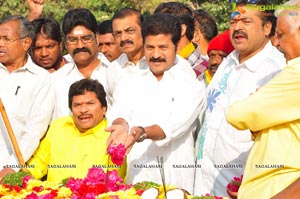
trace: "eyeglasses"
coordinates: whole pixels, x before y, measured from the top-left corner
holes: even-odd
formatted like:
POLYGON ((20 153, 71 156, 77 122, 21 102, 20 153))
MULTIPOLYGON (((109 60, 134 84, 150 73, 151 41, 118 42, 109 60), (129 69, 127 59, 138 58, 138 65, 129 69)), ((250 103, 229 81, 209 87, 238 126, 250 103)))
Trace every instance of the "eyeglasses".
POLYGON ((8 45, 14 42, 15 41, 24 39, 26 37, 24 37, 13 39, 6 36, 2 36, 4 37, 0 37, 0 41, 2 41, 4 45, 8 45))
POLYGON ((90 43, 95 39, 93 35, 84 35, 86 36, 76 37, 67 37, 66 42, 68 42, 66 43, 70 45, 74 45, 78 44, 79 40, 83 43, 85 44, 90 43))

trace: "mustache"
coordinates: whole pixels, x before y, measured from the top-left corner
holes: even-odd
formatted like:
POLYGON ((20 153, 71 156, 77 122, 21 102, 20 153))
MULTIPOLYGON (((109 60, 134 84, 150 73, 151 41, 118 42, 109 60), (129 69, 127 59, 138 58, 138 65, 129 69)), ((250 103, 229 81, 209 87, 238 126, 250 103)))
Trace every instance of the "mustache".
POLYGON ((156 58, 152 57, 148 60, 151 62, 166 62, 166 59, 160 57, 156 58))
POLYGON ((234 30, 233 34, 232 35, 233 38, 237 36, 244 36, 242 37, 248 38, 248 37, 247 33, 246 33, 241 30, 234 30))
POLYGON ((91 49, 89 49, 85 47, 81 48, 77 48, 73 51, 73 55, 74 55, 81 52, 89 52, 87 53, 92 54, 90 50, 91 49))
POLYGON ((88 117, 92 117, 92 114, 86 113, 79 115, 78 118, 88 117))
POLYGON ((126 39, 128 40, 121 41, 120 43, 120 47, 122 47, 126 44, 134 44, 134 42, 130 40, 126 39))
POLYGON ((218 67, 220 65, 218 64, 211 64, 210 67, 218 67))

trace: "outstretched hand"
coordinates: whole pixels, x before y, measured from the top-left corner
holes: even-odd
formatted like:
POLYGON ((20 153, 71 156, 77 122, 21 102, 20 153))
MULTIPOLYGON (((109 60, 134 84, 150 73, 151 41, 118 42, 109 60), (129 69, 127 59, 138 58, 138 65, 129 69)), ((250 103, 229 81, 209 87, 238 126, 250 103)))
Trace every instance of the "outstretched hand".
POLYGON ((139 129, 133 128, 132 128, 130 132, 128 132, 129 130, 127 125, 121 124, 113 124, 113 125, 107 128, 106 127, 106 131, 110 132, 111 134, 107 142, 107 146, 113 145, 124 144, 124 145, 126 149, 126 155, 128 155, 134 144, 137 140, 137 130, 139 129))

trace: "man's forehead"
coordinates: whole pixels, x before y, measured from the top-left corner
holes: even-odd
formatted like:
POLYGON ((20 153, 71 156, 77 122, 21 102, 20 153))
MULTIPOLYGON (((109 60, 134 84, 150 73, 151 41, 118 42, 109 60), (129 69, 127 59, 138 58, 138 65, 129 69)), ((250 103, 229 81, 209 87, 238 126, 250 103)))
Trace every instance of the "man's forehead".
POLYGON ((88 33, 93 32, 84 26, 80 25, 77 26, 75 26, 69 34, 68 32, 68 35, 72 35, 76 36, 79 35, 77 36, 81 35, 79 36, 86 35, 88 33))

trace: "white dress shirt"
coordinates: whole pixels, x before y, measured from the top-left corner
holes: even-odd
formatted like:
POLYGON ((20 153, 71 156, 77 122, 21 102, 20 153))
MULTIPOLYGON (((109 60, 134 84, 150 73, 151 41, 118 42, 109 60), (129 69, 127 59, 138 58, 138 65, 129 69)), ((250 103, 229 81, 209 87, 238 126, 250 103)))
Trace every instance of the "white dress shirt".
MULTIPOLYGON (((54 95, 49 73, 47 71, 33 63, 33 62, 28 54, 28 60, 24 66, 10 73, 5 66, 0 63, 0 97, 3 103, 22 154, 25 161, 29 159, 39 145, 39 142, 45 133, 50 122, 54 106, 54 95)), ((10 140, 6 130, 5 129, 3 121, 0 121, 0 171, 5 166, 18 167, 19 163, 13 151, 13 148, 10 144, 10 140)))
POLYGON ((207 108, 205 114, 204 122, 199 133, 196 145, 197 164, 202 165, 196 171, 194 194, 199 195, 208 193, 219 196, 227 196, 226 189, 227 184, 235 177, 240 177, 243 173, 248 155, 253 142, 251 139, 251 134, 249 130, 241 131, 237 130, 226 121, 226 110, 229 105, 235 101, 245 98, 253 93, 278 73, 285 65, 285 60, 282 54, 268 42, 262 50, 243 63, 239 63, 237 51, 233 51, 230 55, 225 58, 219 67, 208 87, 207 102, 207 108))
MULTIPOLYGON (((68 63, 61 68, 55 72, 51 74, 54 87, 55 97, 55 107, 53 116, 53 120, 59 117, 70 115, 72 114, 70 108, 69 110, 68 101, 68 97, 69 89, 72 84, 77 81, 86 78, 80 72, 77 67, 74 63, 68 63)), ((98 59, 101 60, 101 61, 98 67, 94 69, 92 73, 90 78, 98 80, 103 86, 105 88, 106 88, 107 76, 107 69, 111 63, 109 62, 105 56, 101 53, 98 54, 98 59)))
POLYGON ((205 85, 198 81, 192 68, 186 60, 178 56, 176 56, 177 61, 174 66, 164 73, 163 77, 159 82, 149 69, 145 70, 138 76, 134 79, 130 78, 122 80, 116 87, 117 92, 119 92, 121 100, 116 101, 112 108, 112 120, 119 117, 123 118, 128 122, 130 126, 141 126, 146 127, 152 125, 157 125, 161 127, 167 137, 163 140, 155 141, 147 139, 140 143, 135 143, 127 158, 127 175, 126 177, 127 183, 135 183, 145 181, 151 181, 162 184, 162 181, 157 161, 157 156, 162 156, 164 160, 164 170, 166 183, 174 185, 178 187, 183 188, 192 193, 193 189, 193 180, 195 168, 194 149, 194 142, 192 133, 196 126, 196 120, 202 106, 205 89, 205 85))
POLYGON ((121 80, 121 79, 130 77, 131 79, 136 78, 135 76, 140 72, 144 70, 148 69, 148 65, 147 65, 145 57, 141 58, 135 65, 133 62, 129 61, 127 55, 123 53, 119 58, 112 62, 112 65, 108 68, 107 73, 107 97, 109 104, 113 104, 117 99, 118 93, 114 91, 116 86, 121 80))

